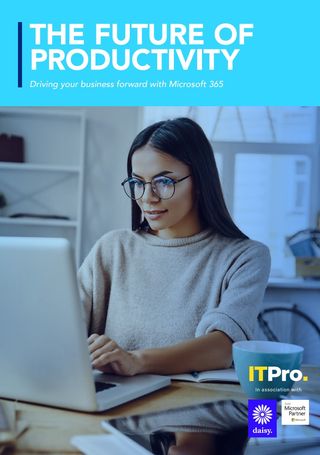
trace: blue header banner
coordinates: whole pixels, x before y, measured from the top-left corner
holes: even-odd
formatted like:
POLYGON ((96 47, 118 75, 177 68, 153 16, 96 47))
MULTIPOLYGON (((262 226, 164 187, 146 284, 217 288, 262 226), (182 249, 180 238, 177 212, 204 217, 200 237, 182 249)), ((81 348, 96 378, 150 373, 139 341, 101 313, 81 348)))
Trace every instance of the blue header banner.
POLYGON ((86 3, 57 0, 51 4, 31 0, 27 2, 11 2, 0 18, 0 47, 1 57, 0 94, 1 104, 11 106, 73 105, 77 106, 168 105, 320 105, 319 81, 320 77, 319 53, 320 37, 320 4, 318 0, 295 1, 263 0, 198 1, 193 3, 163 0, 153 4, 146 0, 114 2, 97 0, 86 3))

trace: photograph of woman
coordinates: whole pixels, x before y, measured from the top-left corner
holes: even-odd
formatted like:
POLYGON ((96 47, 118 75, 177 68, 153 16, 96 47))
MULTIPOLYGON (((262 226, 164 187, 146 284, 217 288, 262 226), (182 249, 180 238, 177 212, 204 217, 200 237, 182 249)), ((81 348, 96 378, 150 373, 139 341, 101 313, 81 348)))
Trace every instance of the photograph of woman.
POLYGON ((252 338, 270 272, 270 256, 268 248, 261 243, 248 238, 233 222, 225 203, 212 147, 200 126, 189 118, 178 118, 171 120, 158 122, 142 130, 134 140, 128 154, 127 177, 122 183, 123 191, 132 201, 132 229, 121 229, 108 232, 98 240, 79 269, 80 292, 85 311, 92 367, 102 371, 128 376, 145 373, 172 374, 227 368, 232 364, 232 342, 252 338))

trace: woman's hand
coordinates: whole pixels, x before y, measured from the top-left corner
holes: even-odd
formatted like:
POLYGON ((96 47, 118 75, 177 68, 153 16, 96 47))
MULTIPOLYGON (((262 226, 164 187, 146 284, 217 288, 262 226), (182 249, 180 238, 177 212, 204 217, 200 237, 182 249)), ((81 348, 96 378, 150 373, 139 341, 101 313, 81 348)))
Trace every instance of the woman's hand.
POLYGON ((132 376, 138 374, 140 367, 139 356, 137 352, 128 352, 120 348, 115 341, 108 338, 104 335, 92 334, 88 339, 89 349, 92 367, 106 373, 113 373, 125 376, 132 376))
POLYGON ((195 371, 229 368, 232 360, 232 342, 229 337, 222 332, 215 331, 197 338, 184 341, 174 345, 160 348, 142 349, 128 352, 119 347, 116 342, 108 338, 104 335, 93 334, 88 338, 89 350, 91 355, 92 367, 107 373, 113 373, 126 376, 132 376, 138 374, 157 374, 170 375, 195 371))

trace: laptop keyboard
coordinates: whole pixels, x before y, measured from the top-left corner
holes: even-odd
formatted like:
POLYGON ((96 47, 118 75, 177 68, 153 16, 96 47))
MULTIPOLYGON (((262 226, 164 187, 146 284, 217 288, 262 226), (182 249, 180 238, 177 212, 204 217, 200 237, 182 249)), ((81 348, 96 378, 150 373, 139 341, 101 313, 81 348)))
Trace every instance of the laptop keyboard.
POLYGON ((101 391, 115 387, 116 387, 116 384, 111 383, 99 382, 95 382, 95 386, 96 392, 101 392, 101 391))

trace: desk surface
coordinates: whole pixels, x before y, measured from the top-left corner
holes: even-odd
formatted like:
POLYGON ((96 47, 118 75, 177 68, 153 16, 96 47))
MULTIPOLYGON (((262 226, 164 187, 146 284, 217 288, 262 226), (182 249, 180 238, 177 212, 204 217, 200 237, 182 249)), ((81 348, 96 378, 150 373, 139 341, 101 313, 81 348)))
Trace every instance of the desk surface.
MULTIPOLYGON (((171 386, 103 413, 91 414, 76 412, 6 400, 1 400, 8 413, 15 413, 18 425, 26 424, 28 428, 17 441, 16 452, 22 454, 42 452, 51 453, 77 453, 76 449, 70 445, 70 438, 75 435, 86 434, 100 434, 105 432, 101 427, 101 421, 105 419, 140 414, 177 408, 185 406, 229 399, 247 403, 247 399, 241 390, 239 385, 234 384, 192 383, 173 382, 171 386)), ((308 372, 310 380, 309 384, 304 383, 304 394, 308 396, 311 392, 319 394, 320 383, 319 378, 319 369, 309 368, 308 372)))
POLYGON ((20 437, 17 442, 16 449, 17 453, 34 453, 38 452, 55 453, 76 453, 75 448, 69 444, 70 438, 75 435, 86 434, 100 434, 105 432, 101 427, 101 421, 107 419, 170 409, 213 401, 218 401, 225 398, 235 399, 246 402, 246 397, 241 391, 239 386, 234 384, 201 384, 174 382, 168 387, 103 413, 90 414, 59 409, 6 400, 1 400, 8 413, 15 412, 18 425, 28 424, 28 428, 20 437))

